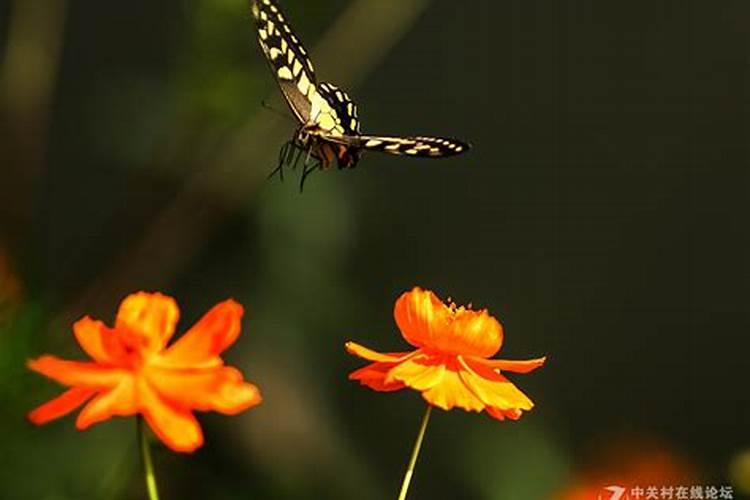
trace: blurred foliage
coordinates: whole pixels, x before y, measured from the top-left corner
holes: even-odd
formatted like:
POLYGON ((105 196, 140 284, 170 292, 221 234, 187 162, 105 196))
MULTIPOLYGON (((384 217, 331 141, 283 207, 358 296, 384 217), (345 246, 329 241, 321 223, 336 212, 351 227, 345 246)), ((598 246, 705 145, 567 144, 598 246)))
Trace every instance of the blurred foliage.
POLYGON ((544 431, 531 425, 492 431, 486 428, 493 422, 485 422, 482 426, 475 424, 466 430, 465 446, 460 451, 461 455, 468 457, 460 471, 469 485, 474 485, 478 497, 490 500, 499 500, 509 498, 550 498, 568 480, 571 473, 569 461, 564 450, 560 448, 555 439, 544 431))

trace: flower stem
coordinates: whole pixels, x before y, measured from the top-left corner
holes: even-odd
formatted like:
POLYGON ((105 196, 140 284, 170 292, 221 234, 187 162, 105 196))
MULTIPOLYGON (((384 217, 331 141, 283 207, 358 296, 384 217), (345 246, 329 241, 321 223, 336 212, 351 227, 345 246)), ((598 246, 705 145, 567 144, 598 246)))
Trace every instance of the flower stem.
POLYGON ((427 427, 432 409, 432 406, 428 404, 426 411, 422 419, 421 425, 411 456, 403 481, 398 500, 405 500, 407 495, 410 483, 413 476, 416 464, 427 427))
POLYGON ((140 414, 137 418, 137 430, 139 443, 143 464, 145 480, 147 488, 149 500, 159 500, 159 498, 154 471, 150 447, 145 429, 144 420, 140 414))

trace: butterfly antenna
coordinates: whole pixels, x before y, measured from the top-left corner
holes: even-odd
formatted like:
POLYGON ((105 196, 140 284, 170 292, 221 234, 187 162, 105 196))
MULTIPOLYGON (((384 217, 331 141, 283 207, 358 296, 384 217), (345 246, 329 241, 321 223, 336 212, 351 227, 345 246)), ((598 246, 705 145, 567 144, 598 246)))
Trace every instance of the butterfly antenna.
POLYGON ((267 110, 272 112, 278 116, 280 116, 288 120, 292 121, 296 123, 298 121, 287 113, 283 111, 277 109, 266 102, 266 100, 262 100, 261 103, 262 107, 267 110))

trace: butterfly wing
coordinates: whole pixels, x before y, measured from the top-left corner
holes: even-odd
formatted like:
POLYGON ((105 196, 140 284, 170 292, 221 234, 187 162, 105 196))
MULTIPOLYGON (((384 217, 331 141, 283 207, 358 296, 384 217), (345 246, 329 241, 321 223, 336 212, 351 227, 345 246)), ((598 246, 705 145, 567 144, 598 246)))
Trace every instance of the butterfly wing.
POLYGON ((340 137, 326 136, 327 140, 364 150, 376 151, 394 155, 429 158, 436 158, 454 156, 470 150, 470 145, 464 142, 450 138, 418 136, 414 137, 400 137, 378 136, 361 135, 359 136, 346 136, 340 137))
MULTIPOLYGON (((324 133, 335 135, 352 136, 357 137, 360 133, 360 125, 357 106, 346 92, 332 84, 325 82, 320 82, 317 87, 317 91, 320 97, 320 102, 326 101, 327 105, 320 106, 320 111, 314 114, 313 118, 324 133), (329 113, 330 117, 324 116, 329 113)), ((318 102, 316 98, 314 105, 318 102)))
POLYGON ((275 0, 251 0, 251 8, 255 21, 259 43, 285 98, 298 120, 302 123, 306 123, 310 120, 314 99, 317 94, 314 68, 307 51, 286 20, 285 16, 279 7, 275 0))

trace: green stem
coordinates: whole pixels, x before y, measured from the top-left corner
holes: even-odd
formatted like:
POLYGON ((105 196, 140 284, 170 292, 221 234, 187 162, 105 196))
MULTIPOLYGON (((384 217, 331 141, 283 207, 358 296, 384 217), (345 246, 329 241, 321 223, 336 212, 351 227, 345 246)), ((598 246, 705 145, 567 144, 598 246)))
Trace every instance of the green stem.
POLYGON ((405 500, 407 495, 410 483, 413 476, 416 464, 427 427, 432 409, 432 406, 428 404, 426 411, 422 419, 421 425, 411 456, 407 470, 404 477, 398 500, 405 500))
POLYGON ((149 500, 159 500, 158 490, 157 488, 154 470, 148 438, 145 429, 144 421, 143 417, 139 415, 137 418, 137 430, 141 454, 143 463, 145 480, 147 488, 149 500))

